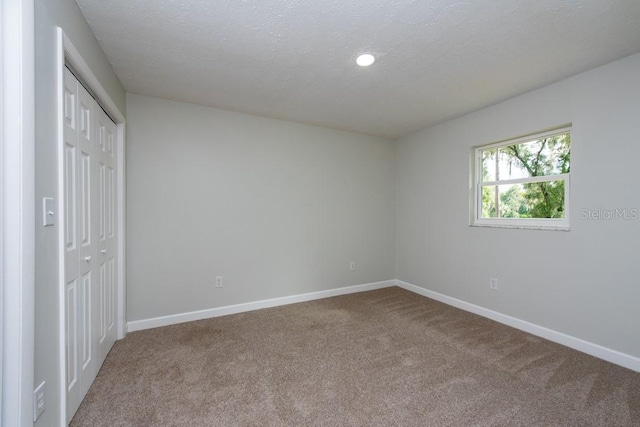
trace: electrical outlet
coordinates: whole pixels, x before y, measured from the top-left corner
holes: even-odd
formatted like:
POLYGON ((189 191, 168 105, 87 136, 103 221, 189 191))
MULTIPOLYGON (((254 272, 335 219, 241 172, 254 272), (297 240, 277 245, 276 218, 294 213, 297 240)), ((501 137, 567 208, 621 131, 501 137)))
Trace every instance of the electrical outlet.
POLYGON ((33 421, 35 422, 46 409, 46 383, 44 380, 34 391, 34 417, 33 421))
POLYGON ((350 264, 350 271, 355 271, 356 269, 356 263, 355 261, 351 261, 350 264))
POLYGON ((215 287, 218 288, 222 288, 223 286, 223 276, 216 276, 215 281, 215 287))
POLYGON ((489 281, 489 288, 492 290, 498 290, 498 279, 496 278, 490 278, 489 281))

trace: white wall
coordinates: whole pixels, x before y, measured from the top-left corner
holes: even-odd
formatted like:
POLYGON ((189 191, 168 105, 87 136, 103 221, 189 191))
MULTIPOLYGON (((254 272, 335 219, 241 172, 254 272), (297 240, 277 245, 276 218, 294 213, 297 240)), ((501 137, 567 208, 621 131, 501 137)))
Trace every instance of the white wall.
POLYGON ((35 299, 36 316, 35 321, 35 385, 47 381, 47 408, 38 421, 37 426, 57 426, 60 419, 60 379, 59 318, 57 237, 60 223, 52 227, 42 227, 40 222, 41 216, 42 197, 53 197, 58 200, 57 185, 58 170, 57 165, 57 87, 58 59, 56 55, 56 27, 61 26, 121 111, 125 111, 125 93, 74 0, 35 0, 35 14, 36 72, 35 76, 36 94, 36 201, 36 266, 35 299))
POLYGON ((132 321, 302 293, 385 280, 394 278, 395 225, 394 146, 387 140, 327 129, 262 118, 199 106, 127 94, 127 209, 128 320, 132 321), (216 275, 224 276, 224 288, 216 289, 213 285, 216 275), (358 264, 355 272, 348 271, 352 259, 358 264))
POLYGON ((425 130, 397 141, 396 161, 397 215, 397 278, 404 281, 640 358, 640 262, 640 220, 586 220, 582 218, 582 209, 640 209, 640 169, 637 164, 640 157, 640 55, 635 55, 474 113, 425 130), (570 232, 469 227, 469 161, 471 147, 537 131, 566 123, 573 123, 570 232), (489 276, 499 278, 499 291, 489 291, 488 285, 489 276))

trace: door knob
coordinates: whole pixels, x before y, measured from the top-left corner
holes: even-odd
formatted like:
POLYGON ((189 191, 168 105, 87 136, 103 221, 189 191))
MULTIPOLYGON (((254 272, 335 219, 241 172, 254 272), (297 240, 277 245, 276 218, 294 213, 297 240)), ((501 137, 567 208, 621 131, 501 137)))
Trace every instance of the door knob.
POLYGON ((90 262, 91 260, 91 256, 87 256, 85 258, 84 256, 84 260, 87 262, 90 262))

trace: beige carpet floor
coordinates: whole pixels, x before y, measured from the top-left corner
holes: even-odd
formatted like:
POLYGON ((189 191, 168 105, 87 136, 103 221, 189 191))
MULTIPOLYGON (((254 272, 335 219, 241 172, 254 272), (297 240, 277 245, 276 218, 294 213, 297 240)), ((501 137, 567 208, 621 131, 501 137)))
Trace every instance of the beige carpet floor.
POLYGON ((520 426, 640 426, 640 374, 517 330, 397 288, 366 292, 131 333, 116 343, 71 424, 75 426, 520 426))

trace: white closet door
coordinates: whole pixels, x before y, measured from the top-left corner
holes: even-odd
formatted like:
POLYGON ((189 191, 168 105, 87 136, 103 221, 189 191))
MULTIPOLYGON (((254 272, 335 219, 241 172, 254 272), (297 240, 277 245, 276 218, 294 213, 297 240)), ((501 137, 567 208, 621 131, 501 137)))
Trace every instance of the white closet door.
POLYGON ((65 219, 64 227, 65 245, 65 314, 67 410, 68 418, 76 411, 82 399, 80 362, 78 357, 83 345, 81 341, 84 331, 80 324, 82 320, 78 314, 83 310, 79 306, 83 298, 79 296, 81 279, 80 270, 80 253, 78 213, 80 209, 78 201, 79 189, 78 165, 79 151, 79 131, 78 82, 69 71, 65 68, 63 101, 64 115, 64 195, 65 219))
POLYGON ((71 420, 95 378, 99 369, 115 340, 115 185, 115 125, 70 71, 65 68, 64 88, 64 198, 66 217, 64 225, 65 244, 66 346, 67 388, 67 421, 71 420))
POLYGON ((116 135, 116 125, 98 105, 96 109, 98 142, 97 147, 98 179, 98 256, 99 274, 98 278, 100 296, 99 309, 99 356, 101 365, 116 339, 115 311, 116 307, 116 288, 115 284, 116 272, 116 197, 115 193, 116 135))
POLYGON ((92 97, 82 85, 78 83, 79 144, 78 175, 79 179, 78 194, 78 218, 80 253, 80 281, 78 310, 79 322, 79 352, 78 356, 80 372, 80 389, 81 399, 85 396, 94 380, 103 361, 100 357, 95 332, 95 326, 98 320, 99 295, 96 291, 98 255, 97 229, 98 224, 96 214, 98 207, 97 190, 96 145, 96 113, 99 108, 92 97))

